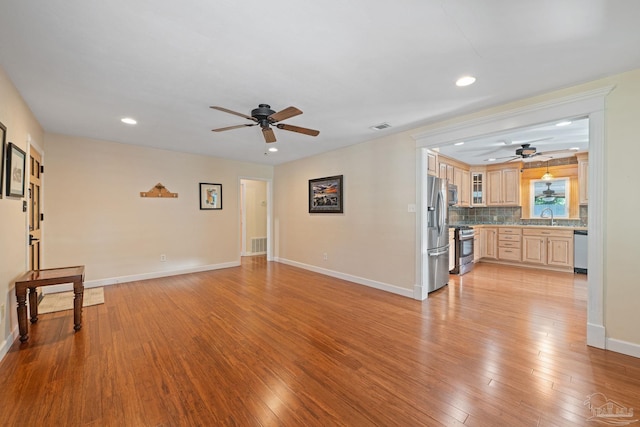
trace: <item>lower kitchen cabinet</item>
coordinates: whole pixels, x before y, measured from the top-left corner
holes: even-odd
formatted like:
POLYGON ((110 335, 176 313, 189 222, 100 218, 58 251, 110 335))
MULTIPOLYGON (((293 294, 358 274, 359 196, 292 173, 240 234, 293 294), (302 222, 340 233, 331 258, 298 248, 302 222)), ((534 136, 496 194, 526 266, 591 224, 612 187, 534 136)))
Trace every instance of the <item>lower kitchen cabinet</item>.
POLYGON ((508 227, 500 227, 498 230, 498 260, 521 262, 521 245, 522 231, 520 228, 508 227))
POLYGON ((522 261, 527 263, 560 267, 573 268, 573 230, 537 229, 525 229, 523 230, 522 261))
POLYGON ((481 231, 483 233, 484 249, 482 256, 485 258, 498 259, 498 233, 497 228, 482 228, 481 231))

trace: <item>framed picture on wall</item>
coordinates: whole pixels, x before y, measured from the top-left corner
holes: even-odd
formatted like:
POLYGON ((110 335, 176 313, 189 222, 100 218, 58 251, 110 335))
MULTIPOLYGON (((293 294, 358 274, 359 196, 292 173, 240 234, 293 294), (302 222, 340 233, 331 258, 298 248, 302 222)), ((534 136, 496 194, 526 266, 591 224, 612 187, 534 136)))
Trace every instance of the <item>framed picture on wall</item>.
POLYGON ((200 183, 200 210, 222 210, 222 184, 206 183, 200 183))
POLYGON ((26 154, 25 152, 14 144, 9 142, 7 150, 6 175, 6 195, 9 197, 24 197, 25 189, 25 176, 26 154))
POLYGON ((1 151, 0 156, 0 198, 2 198, 3 190, 4 189, 3 184, 5 157, 6 133, 6 127, 0 122, 0 147, 1 151))
POLYGON ((343 213, 343 175, 335 176, 309 180, 309 213, 343 213))

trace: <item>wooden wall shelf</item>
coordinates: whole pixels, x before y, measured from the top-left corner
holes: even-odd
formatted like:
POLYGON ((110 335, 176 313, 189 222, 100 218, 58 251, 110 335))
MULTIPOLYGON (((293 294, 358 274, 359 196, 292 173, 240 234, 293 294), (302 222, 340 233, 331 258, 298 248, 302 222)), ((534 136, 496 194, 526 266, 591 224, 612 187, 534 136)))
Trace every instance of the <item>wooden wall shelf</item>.
POLYGON ((166 187, 162 184, 158 182, 153 188, 146 192, 140 192, 140 197, 155 198, 177 198, 179 193, 173 193, 168 191, 166 187))

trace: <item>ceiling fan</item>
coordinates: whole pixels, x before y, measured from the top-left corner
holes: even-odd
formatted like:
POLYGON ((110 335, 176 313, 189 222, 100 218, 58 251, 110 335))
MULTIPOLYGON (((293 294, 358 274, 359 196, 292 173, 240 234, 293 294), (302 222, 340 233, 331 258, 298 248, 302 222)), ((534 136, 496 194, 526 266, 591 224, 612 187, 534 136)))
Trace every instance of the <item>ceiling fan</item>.
POLYGON ((510 162, 515 160, 519 160, 528 159, 539 156, 551 157, 549 155, 551 154, 568 151, 569 150, 557 150, 542 152, 537 152, 536 147, 531 146, 530 142, 525 144, 521 144, 520 148, 516 149, 515 155, 503 157, 492 159, 485 159, 488 161, 507 159, 503 162, 510 162))
POLYGON ((249 127, 259 125, 262 129, 263 136, 266 143, 271 143, 276 142, 276 138, 272 128, 272 125, 279 129, 295 132, 311 136, 317 136, 319 131, 302 127, 285 124, 280 122, 289 118, 302 114, 302 111, 295 107, 291 106, 277 112, 271 109, 270 105, 266 104, 259 104, 257 108, 252 110, 250 116, 218 106, 211 106, 210 108, 214 109, 245 118, 255 123, 237 125, 214 129, 211 131, 220 132, 245 127, 249 127))

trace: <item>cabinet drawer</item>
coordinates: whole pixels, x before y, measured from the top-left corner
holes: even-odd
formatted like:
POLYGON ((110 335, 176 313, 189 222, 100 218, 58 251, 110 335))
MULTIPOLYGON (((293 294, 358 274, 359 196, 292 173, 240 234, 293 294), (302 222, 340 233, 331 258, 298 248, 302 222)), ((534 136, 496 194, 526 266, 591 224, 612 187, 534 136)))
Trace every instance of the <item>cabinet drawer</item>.
POLYGON ((513 241, 520 242, 521 240, 521 236, 519 235, 514 235, 506 234, 508 235, 500 234, 499 235, 498 240, 502 242, 503 241, 513 241))
POLYGON ((518 248, 509 248, 499 247, 498 252, 498 258, 501 260, 517 261, 521 261, 521 250, 518 248))
POLYGON ((518 241, 509 241, 501 240, 499 243, 499 247, 502 248, 521 248, 521 243, 518 239, 518 241))
POLYGON ((511 227, 500 227, 499 230, 499 234, 512 235, 520 235, 522 234, 522 230, 521 228, 511 227))
POLYGON ((550 237, 548 236, 559 237, 573 237, 573 230, 565 230, 553 229, 541 228, 539 229, 524 229, 523 233, 524 235, 550 237))

